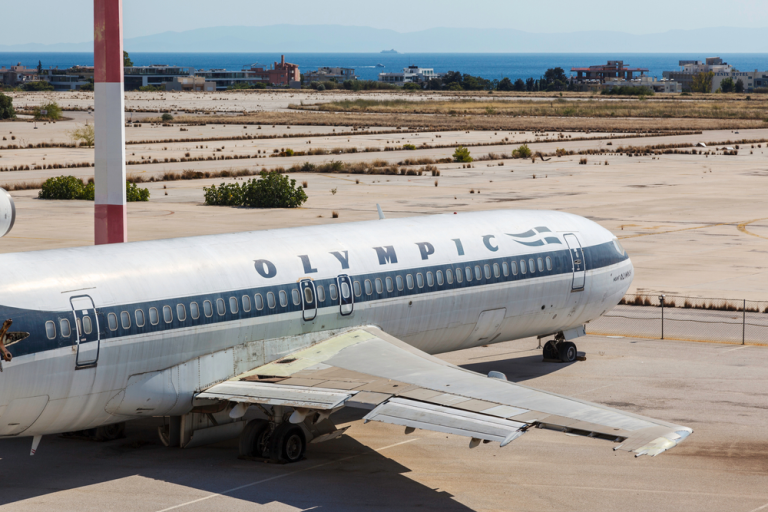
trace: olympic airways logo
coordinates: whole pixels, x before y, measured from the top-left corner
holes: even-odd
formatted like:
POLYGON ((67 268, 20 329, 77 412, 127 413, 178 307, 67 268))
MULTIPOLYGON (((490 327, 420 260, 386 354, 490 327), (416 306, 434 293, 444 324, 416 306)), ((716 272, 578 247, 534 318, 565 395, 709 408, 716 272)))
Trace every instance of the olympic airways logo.
POLYGON ((552 233, 550 229, 544 226, 537 227, 523 233, 515 234, 511 234, 507 233, 507 235, 513 238, 513 240, 520 244, 532 247, 543 246, 546 244, 557 244, 562 245, 560 239, 555 236, 547 236, 546 233, 552 233))

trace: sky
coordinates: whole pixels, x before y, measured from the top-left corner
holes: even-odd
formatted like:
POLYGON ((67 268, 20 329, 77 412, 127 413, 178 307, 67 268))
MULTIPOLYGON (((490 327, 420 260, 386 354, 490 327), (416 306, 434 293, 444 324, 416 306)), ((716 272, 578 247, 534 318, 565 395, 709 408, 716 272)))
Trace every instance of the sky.
MULTIPOLYGON (((365 26, 407 32, 438 27, 507 28, 540 33, 591 30, 608 30, 640 34, 660 33, 668 30, 716 27, 768 28, 768 11, 763 0, 644 0, 640 2, 627 2, 620 0, 550 0, 544 1, 516 0, 390 0, 375 2, 367 0, 294 0, 280 2, 259 0, 124 0, 124 37, 129 38, 171 31, 182 31, 206 27, 239 25, 258 26, 282 24, 331 24, 365 26)), ((78 43, 92 40, 93 0, 26 0, 22 2, 4 2, 0 44, 6 45, 30 43, 78 43)))

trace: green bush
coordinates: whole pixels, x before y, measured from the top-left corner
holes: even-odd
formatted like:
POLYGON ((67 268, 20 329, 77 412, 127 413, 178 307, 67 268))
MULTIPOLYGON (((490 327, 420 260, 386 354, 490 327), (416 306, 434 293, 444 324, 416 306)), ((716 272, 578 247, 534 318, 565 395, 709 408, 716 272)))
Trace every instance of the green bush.
POLYGON ((10 96, 0 93, 0 119, 11 119, 16 117, 15 110, 13 106, 13 100, 10 96))
POLYGON ((165 87, 164 86, 156 85, 146 85, 148 86, 143 86, 139 87, 138 91, 149 92, 156 92, 165 91, 165 87))
POLYGON ((602 95, 612 95, 635 96, 653 96, 654 92, 653 89, 645 86, 636 87, 630 86, 620 86, 616 87, 613 87, 609 89, 603 89, 601 92, 602 95))
POLYGON ((57 103, 52 101, 42 105, 34 107, 33 112, 35 120, 57 120, 61 119, 61 108, 57 103), (46 110, 46 114, 41 113, 46 110))
POLYGON ((453 157, 455 162, 472 162, 473 160, 470 155, 470 151, 464 146, 460 146, 456 148, 453 157))
POLYGON ((163 113, 161 117, 162 121, 167 122, 173 121, 174 119, 173 115, 169 113, 163 113))
POLYGON ((517 149, 513 151, 513 157, 516 158, 528 158, 532 155, 532 151, 530 149, 527 145, 523 144, 517 149))
POLYGON ((53 91, 54 89, 53 85, 49 82, 40 80, 42 81, 34 81, 25 83, 22 87, 24 91, 31 91, 29 92, 38 91, 53 91))
POLYGON ((403 149, 408 150, 415 150, 416 148, 416 146, 412 144, 404 144, 403 147, 403 149))
POLYGON ((410 82, 409 83, 405 83, 403 86, 403 90, 421 90, 422 86, 416 83, 410 82))
MULTIPOLYGON (((95 197, 95 187, 93 181, 85 183, 80 179, 73 176, 61 176, 49 178, 43 183, 42 188, 38 196, 41 199, 76 200, 86 200, 93 201, 95 197)), ((150 196, 148 189, 140 189, 134 183, 126 182, 127 202, 148 201, 150 196)))
POLYGON ((251 179, 241 185, 237 183, 226 184, 222 183, 218 188, 214 185, 210 187, 204 187, 206 205, 244 206, 255 208, 297 208, 307 200, 307 196, 301 186, 296 186, 296 180, 276 172, 261 171, 259 180, 251 179))

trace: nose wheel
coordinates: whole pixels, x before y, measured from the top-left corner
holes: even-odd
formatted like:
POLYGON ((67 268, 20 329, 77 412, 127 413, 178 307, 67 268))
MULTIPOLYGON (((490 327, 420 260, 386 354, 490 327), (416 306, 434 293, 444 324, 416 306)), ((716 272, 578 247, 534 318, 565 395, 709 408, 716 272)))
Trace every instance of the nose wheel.
POLYGON ((576 361, 578 356, 577 348, 574 342, 550 340, 546 342, 543 348, 543 359, 549 361, 560 361, 566 363, 571 363, 576 361))

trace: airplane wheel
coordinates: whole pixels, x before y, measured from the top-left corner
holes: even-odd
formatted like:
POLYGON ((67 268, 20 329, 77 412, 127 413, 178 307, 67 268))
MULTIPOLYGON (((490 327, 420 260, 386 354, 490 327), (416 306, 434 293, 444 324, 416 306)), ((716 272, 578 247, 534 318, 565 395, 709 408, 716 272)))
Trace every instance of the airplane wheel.
POLYGON ((125 437, 125 422, 122 422, 99 427, 95 428, 94 440, 101 442, 108 441, 113 441, 125 437))
POLYGON ((306 440, 301 427, 288 423, 281 423, 275 430, 269 441, 269 445, 270 459, 275 462, 286 463, 292 463, 300 461, 304 456, 306 449, 306 440))
POLYGON ((269 438, 270 429, 268 421, 256 419, 248 422, 240 436, 239 441, 239 455, 242 457, 264 457, 268 456, 266 445, 269 438))
POLYGON ((545 343, 543 350, 543 355, 544 359, 559 359, 558 347, 557 346, 555 340, 550 340, 545 343))
POLYGON ((577 349, 575 344, 571 342, 561 342, 559 349, 559 357, 562 362, 568 363, 575 362, 577 357, 577 349))

